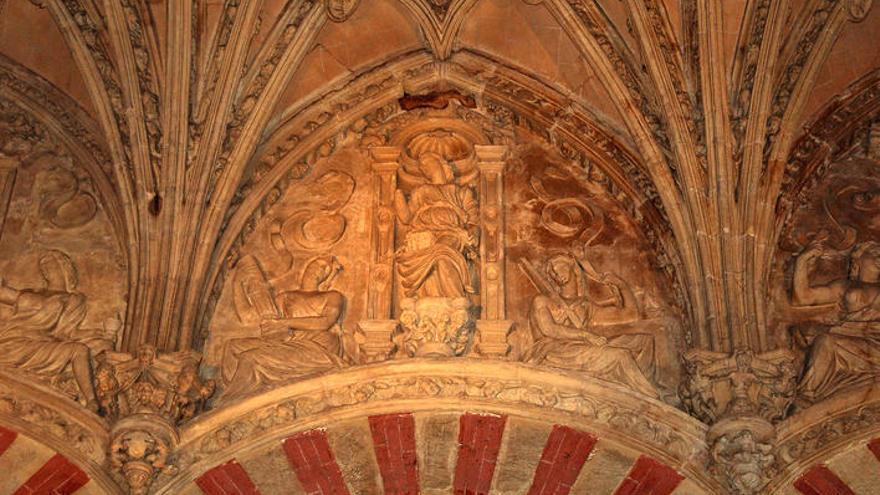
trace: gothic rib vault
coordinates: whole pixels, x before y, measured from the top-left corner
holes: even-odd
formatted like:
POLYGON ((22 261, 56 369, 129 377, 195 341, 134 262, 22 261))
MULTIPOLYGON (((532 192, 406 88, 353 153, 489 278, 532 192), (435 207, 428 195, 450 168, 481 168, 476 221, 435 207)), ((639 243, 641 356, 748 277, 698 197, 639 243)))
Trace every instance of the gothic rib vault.
POLYGON ((849 494, 880 493, 880 134, 880 6, 868 0, 0 0, 0 473, 0 493, 265 494, 849 494))

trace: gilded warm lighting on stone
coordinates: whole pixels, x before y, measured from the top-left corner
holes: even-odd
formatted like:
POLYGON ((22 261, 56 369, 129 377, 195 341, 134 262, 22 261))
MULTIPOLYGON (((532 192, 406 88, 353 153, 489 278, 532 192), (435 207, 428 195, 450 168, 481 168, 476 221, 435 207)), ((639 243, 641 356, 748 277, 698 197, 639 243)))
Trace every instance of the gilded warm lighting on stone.
POLYGON ((659 0, 0 0, 0 495, 5 493, 467 495, 870 494, 880 486, 880 53, 880 6, 870 0, 659 0))

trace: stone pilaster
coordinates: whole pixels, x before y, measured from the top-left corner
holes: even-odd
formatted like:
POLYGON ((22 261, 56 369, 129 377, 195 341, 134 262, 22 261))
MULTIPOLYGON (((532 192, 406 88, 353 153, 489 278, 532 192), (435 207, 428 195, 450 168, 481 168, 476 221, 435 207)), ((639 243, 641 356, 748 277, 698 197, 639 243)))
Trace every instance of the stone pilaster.
POLYGON ((480 172, 480 187, 479 191, 481 236, 480 249, 480 279, 482 314, 477 323, 476 352, 487 357, 501 357, 507 354, 508 350, 507 336, 514 322, 506 319, 506 298, 504 252, 504 207, 503 200, 505 157, 508 147, 493 145, 475 145, 480 172))
POLYGON ((363 347, 368 362, 387 358, 392 348, 391 336, 397 327, 397 322, 392 319, 394 287, 394 272, 396 221, 393 201, 397 187, 397 171, 399 167, 400 148, 395 146, 379 146, 371 149, 373 164, 372 204, 371 257, 368 287, 367 318, 358 323, 365 336, 363 347))

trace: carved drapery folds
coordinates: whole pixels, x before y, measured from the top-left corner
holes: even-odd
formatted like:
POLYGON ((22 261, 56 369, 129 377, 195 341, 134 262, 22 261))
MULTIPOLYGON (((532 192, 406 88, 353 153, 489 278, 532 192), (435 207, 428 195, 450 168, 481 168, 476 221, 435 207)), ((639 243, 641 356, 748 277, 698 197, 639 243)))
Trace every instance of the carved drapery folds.
POLYGON ((542 148, 529 135, 521 149, 513 147, 512 134, 476 107, 475 98, 455 90, 404 98, 396 109, 385 108, 358 130, 361 140, 316 160, 311 177, 285 191, 242 250, 219 306, 214 337, 208 342, 208 362, 222 372, 225 399, 235 399, 264 389, 357 363, 417 357, 450 358, 464 356, 520 360, 614 382, 648 396, 671 399, 677 379, 673 333, 681 328, 661 290, 663 277, 655 279, 639 250, 647 247, 637 227, 601 183, 542 148), (326 316, 328 325, 314 330, 325 337, 312 339, 290 321, 279 321, 278 335, 291 341, 273 342, 264 315, 275 315, 279 293, 302 284, 290 275, 318 254, 333 257, 345 267, 332 291, 338 303, 307 301, 328 288, 289 291, 290 301, 315 307, 310 317, 326 316), (565 288, 549 284, 544 264, 561 252, 569 254, 581 276, 573 299, 560 299, 565 288), (315 219, 313 232, 334 231, 328 243, 291 242, 278 226, 298 217, 315 219), (527 309, 542 297, 555 302, 548 320, 527 309), (320 185, 343 169, 349 174, 343 191, 320 185), (542 266, 540 281, 519 269, 528 259, 542 266), (632 240, 640 247, 620 253, 613 244, 632 240), (344 341, 347 334, 361 359, 350 359, 344 341), (562 337, 550 328, 567 325, 570 330, 562 337), (299 347, 298 337, 315 346, 308 352, 299 347), (570 321, 564 313, 568 310, 584 313, 570 321))
MULTIPOLYGON (((708 450, 679 458, 707 458, 709 468, 731 493, 761 493, 779 465, 776 430, 793 414, 867 388, 880 380, 880 133, 877 80, 864 79, 785 156, 813 83, 847 20, 861 23, 871 15, 871 0, 809 1, 801 14, 767 1, 746 2, 737 48, 717 33, 728 17, 717 2, 686 2, 678 13, 657 2, 625 1, 619 12, 582 0, 526 0, 547 16, 522 16, 531 30, 554 21, 569 35, 556 63, 573 51, 595 70, 596 83, 557 91, 522 69, 489 58, 491 36, 456 36, 475 0, 406 0, 392 15, 411 13, 425 49, 350 54, 344 68, 375 66, 328 83, 333 88, 299 106, 300 62, 335 51, 318 38, 323 23, 370 20, 365 1, 217 2, 206 10, 185 1, 155 4, 66 0, 39 3, 55 19, 81 75, 67 78, 100 121, 107 150, 76 117, 73 103, 39 102, 48 83, 25 84, 5 57, 0 77, 0 368, 39 389, 64 394, 74 408, 107 424, 109 463, 133 493, 148 493, 157 478, 174 473, 181 425, 209 407, 220 408, 328 375, 365 373, 337 395, 298 396, 272 412, 270 422, 368 402, 378 396, 411 399, 463 396, 601 416, 604 405, 585 394, 542 390, 536 383, 443 376, 364 378, 370 369, 407 370, 468 362, 552 374, 647 402, 681 407, 708 426, 708 450), (596 95, 611 97, 599 117, 587 109, 596 95), (669 16, 681 19, 686 40, 677 40, 669 16), (203 354, 169 352, 194 346, 203 354)), ((9 415, 28 409, 12 399, 0 412, 9 415)), ((874 413, 867 409, 857 423, 870 423, 874 413)))
POLYGON ((404 128, 402 166, 398 171, 399 186, 394 199, 394 207, 400 234, 396 251, 396 275, 398 283, 395 300, 400 312, 400 332, 396 337, 398 355, 422 355, 459 356, 469 352, 473 342, 475 311, 480 303, 479 295, 480 281, 476 273, 480 259, 480 209, 477 188, 480 172, 477 166, 473 139, 453 125, 420 128, 421 124, 413 130, 404 128))

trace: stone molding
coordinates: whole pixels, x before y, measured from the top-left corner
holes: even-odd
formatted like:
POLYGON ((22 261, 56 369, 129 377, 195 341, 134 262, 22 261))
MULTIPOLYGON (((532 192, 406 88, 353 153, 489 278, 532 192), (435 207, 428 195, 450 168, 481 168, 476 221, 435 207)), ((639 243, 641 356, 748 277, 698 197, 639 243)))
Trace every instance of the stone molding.
POLYGON ((703 472, 702 461, 706 454, 706 426, 673 407, 637 394, 617 385, 597 379, 586 379, 573 373, 550 372, 525 364, 461 358, 457 359, 415 359, 387 362, 353 368, 332 374, 297 382, 257 396, 228 404, 222 409, 206 413, 181 428, 177 463, 181 473, 156 493, 175 493, 210 466, 298 431, 337 420, 386 412, 413 411, 473 410, 525 416, 537 413, 549 420, 556 420, 596 432, 602 436, 652 454, 674 466, 680 466, 691 478, 712 485, 703 472))

